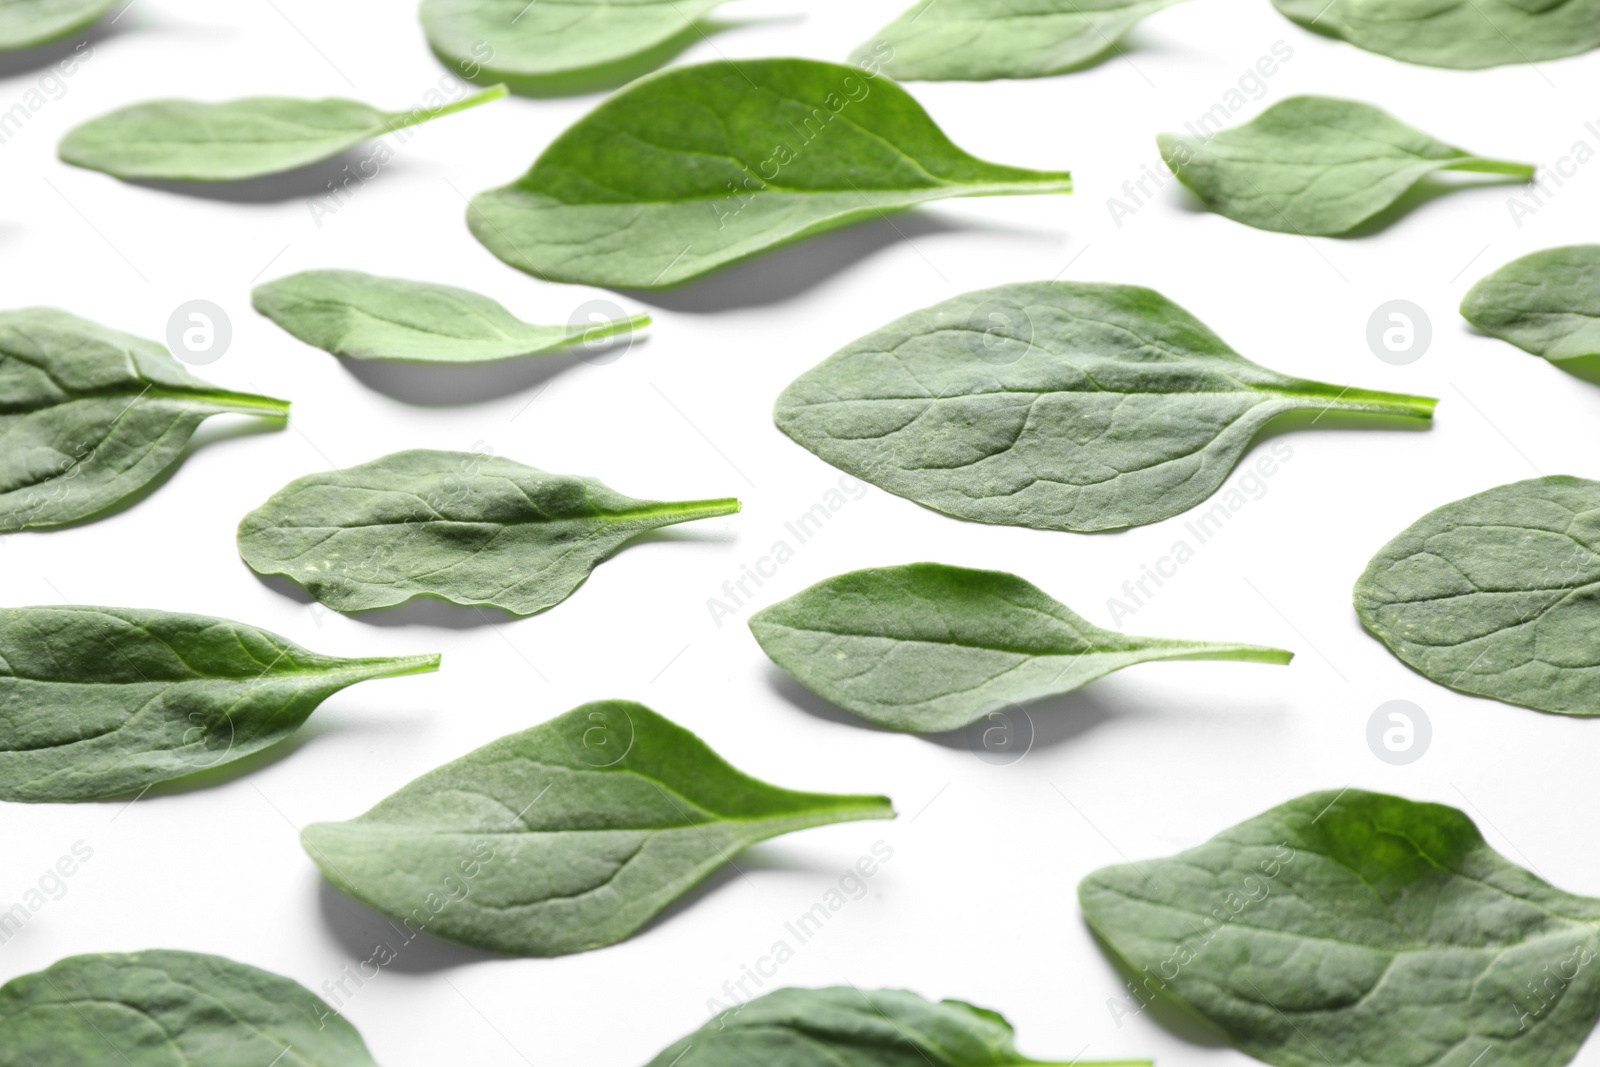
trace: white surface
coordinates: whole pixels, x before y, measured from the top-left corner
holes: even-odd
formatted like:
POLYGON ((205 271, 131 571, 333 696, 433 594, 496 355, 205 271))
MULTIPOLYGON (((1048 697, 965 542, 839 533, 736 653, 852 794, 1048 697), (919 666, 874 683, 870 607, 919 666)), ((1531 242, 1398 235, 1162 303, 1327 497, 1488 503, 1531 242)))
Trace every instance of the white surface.
MULTIPOLYGON (((2 149, 5 307, 52 304, 153 339, 182 301, 209 298, 232 315, 234 345, 203 377, 295 401, 289 430, 208 442, 156 493, 130 510, 82 528, 0 539, 4 604, 99 603, 212 613, 267 627, 323 652, 357 655, 442 651, 441 673, 356 686, 324 704, 291 754, 225 785, 120 805, 0 806, 0 907, 10 905, 80 839, 95 855, 0 953, 0 980, 78 952, 170 947, 221 953, 321 987, 393 934, 382 920, 323 884, 294 827, 352 816, 442 761, 595 697, 637 698, 695 730, 739 768, 788 787, 890 794, 902 818, 821 829, 771 841, 637 938, 601 951, 552 960, 502 960, 419 939, 345 1008, 384 1067, 577 1063, 634 1067, 707 1018, 707 1004, 880 838, 895 856, 771 984, 901 986, 999 1008, 1017 1025, 1022 1050, 1043 1059, 1154 1056, 1166 1064, 1244 1064, 1235 1051, 1191 1045, 1142 1016, 1115 1025, 1106 1004, 1121 988, 1080 922, 1074 886, 1097 866, 1176 851, 1300 792, 1352 784, 1465 807, 1497 848, 1569 890, 1600 895, 1600 850, 1593 849, 1593 762, 1600 726, 1454 694, 1413 674, 1358 628, 1348 591, 1371 553, 1430 507, 1538 472, 1599 476, 1600 390, 1465 327, 1454 309, 1470 282, 1527 250, 1600 238, 1600 160, 1586 164, 1517 228, 1503 188, 1464 192, 1427 204, 1377 236, 1337 242, 1258 232, 1188 206, 1173 182, 1117 228, 1105 200, 1158 161, 1153 135, 1198 117, 1280 40, 1294 53, 1234 121, 1297 91, 1359 96, 1477 153, 1549 163, 1600 133, 1600 56, 1466 74, 1409 66, 1302 32, 1261 0, 1185 4, 1152 17, 1133 36, 1128 56, 1072 76, 1034 81, 909 86, 956 142, 985 159, 1075 171, 1077 196, 945 202, 887 223, 815 240, 663 301, 651 337, 613 364, 533 363, 501 376, 503 396, 459 406, 415 406, 367 384, 250 311, 250 283, 313 267, 351 268, 458 284, 490 294, 529 320, 558 322, 597 295, 636 310, 639 299, 533 281, 492 258, 464 229, 462 196, 510 180, 596 99, 505 100, 423 127, 380 175, 319 226, 304 200, 236 204, 138 187, 57 163, 53 143, 73 124, 135 100, 162 96, 345 95, 396 108, 417 101, 442 75, 408 3, 144 0, 2 149), (1441 397, 1433 430, 1297 432, 1291 461, 1122 628, 1158 635, 1258 641, 1299 651, 1292 667, 1207 663, 1140 666, 1034 711, 1038 742, 1018 764, 993 767, 957 744, 871 731, 797 706, 738 618, 715 628, 705 604, 840 479, 772 426, 769 406, 786 382, 847 342, 899 315, 972 288, 1057 276, 1149 284, 1191 310, 1245 355, 1285 373, 1441 397), (739 494, 746 511, 626 549, 549 614, 490 628, 452 610, 353 620, 310 607, 262 584, 236 558, 236 521, 292 477, 410 447, 476 447, 552 470, 595 475, 623 492, 669 499, 739 494), (1370 311, 1395 297, 1416 301, 1433 317, 1433 348, 1410 367, 1380 363, 1363 339, 1370 311), (1364 741, 1372 709, 1396 697, 1416 701, 1433 720, 1432 749, 1406 768, 1381 763, 1364 741)), ((1108 599, 1183 536, 1182 518, 1116 535, 1079 536, 961 523, 872 488, 846 505, 758 594, 764 605, 845 569, 926 559, 1014 570, 1104 625, 1108 599)), ((750 0, 725 12, 772 20, 718 35, 678 61, 788 53, 836 60, 893 16, 905 0, 808 5, 750 0)), ((12 72, 0 81, 0 111, 22 99, 41 74, 12 72)), ((391 391, 417 387, 415 376, 385 376, 391 391)))

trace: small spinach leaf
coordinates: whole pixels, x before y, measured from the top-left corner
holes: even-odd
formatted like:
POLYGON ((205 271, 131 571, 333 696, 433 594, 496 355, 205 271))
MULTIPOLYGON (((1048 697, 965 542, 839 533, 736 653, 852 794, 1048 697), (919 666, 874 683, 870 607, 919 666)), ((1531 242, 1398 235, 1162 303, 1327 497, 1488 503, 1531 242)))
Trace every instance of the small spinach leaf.
POLYGON ((83 123, 70 131, 59 145, 59 156, 65 162, 126 179, 219 182, 242 180, 278 173, 326 160, 371 139, 507 95, 505 86, 499 86, 438 107, 386 112, 352 100, 261 97, 214 103, 183 100, 158 100, 132 105, 83 123))
POLYGON ((1536 251, 1507 264, 1473 285, 1461 303, 1461 314, 1477 328, 1554 362, 1595 360, 1600 354, 1600 245, 1580 245, 1536 251))
POLYGON ((437 55, 456 70, 471 71, 474 79, 507 82, 515 91, 538 95, 579 92, 614 85, 649 72, 704 36, 702 19, 726 0, 539 0, 422 0, 421 17, 428 40, 437 55))
POLYGON ((1477 156, 1431 137, 1371 105, 1331 97, 1299 96, 1276 103, 1251 121, 1204 139, 1176 134, 1159 134, 1158 144, 1167 167, 1211 209, 1231 219, 1264 230, 1328 236, 1344 235, 1391 207, 1418 182, 1438 171, 1462 171, 1532 178, 1534 166, 1477 156))
POLYGON ((754 615, 748 624, 765 652, 782 668, 822 697, 882 727, 917 733, 955 730, 977 721, 998 705, 1029 702, 1074 690, 1123 667, 1156 660, 1210 659, 1289 663, 1292 653, 1258 646, 1138 637, 1096 627, 1032 584, 1010 573, 924 563, 856 571, 830 578, 754 615))
POLYGON ((71 606, 0 608, 0 801, 65 802, 114 797, 230 763, 282 741, 296 731, 323 700, 350 685, 367 680, 437 670, 438 655, 350 659, 319 655, 259 628, 214 617, 138 609, 71 606))
POLYGON ((901 80, 979 80, 1044 77, 1080 69, 1118 49, 1118 40, 1144 18, 1180 0, 1009 0, 999 5, 990 0, 922 0, 857 49, 851 60, 864 68, 876 63, 883 73, 901 80))
POLYGON ((921 203, 956 196, 1071 192, 1070 175, 1002 166, 978 160, 954 146, 915 100, 894 83, 853 67, 802 59, 762 59, 718 62, 667 70, 634 83, 609 98, 555 140, 520 180, 474 197, 467 218, 473 234, 500 259, 531 274, 563 282, 652 289, 671 287, 782 244, 921 203))
MULTIPOLYGON (((653 1058, 646 1067, 748 1067, 756 1062, 798 1067, 1052 1067, 1023 1056, 1015 1050, 1013 1028, 999 1013, 955 1000, 931 1002, 911 992, 898 990, 863 990, 852 986, 814 989, 783 988, 724 1011, 653 1058)), ((1149 1067, 1149 1060, 1085 1061, 1070 1061, 1083 1067, 1149 1067)))
POLYGON ((830 823, 895 816, 886 797, 800 793, 762 783, 732 768, 693 734, 640 704, 615 700, 587 703, 541 725, 501 738, 413 781, 355 820, 307 826, 302 844, 332 883, 381 912, 404 920, 425 908, 430 933, 481 948, 516 955, 553 956, 597 948, 626 938, 744 848, 777 835, 830 823))
POLYGON ((295 274, 254 288, 252 295, 254 308, 303 342, 341 357, 432 363, 479 363, 550 352, 641 328, 651 321, 642 314, 595 324, 540 326, 517 320, 501 304, 474 292, 454 287, 340 270, 314 270, 295 274))
POLYGON ((31 48, 55 41, 91 26, 118 4, 119 0, 0 0, 0 51, 11 51, 31 48))
POLYGON ((779 396, 774 415, 781 430, 832 465, 936 511, 974 521, 1073 531, 1113 530, 1167 519, 1200 503, 1218 489, 1257 433, 1274 418, 1295 411, 1360 411, 1427 421, 1435 400, 1342 387, 1282 375, 1245 360, 1185 310, 1148 288, 1094 283, 1020 283, 962 295, 899 319, 846 347, 797 379, 779 396))
POLYGON ((463 605, 492 605, 522 616, 537 613, 562 601, 580 586, 593 568, 638 535, 667 525, 738 512, 741 504, 733 498, 680 502, 646 501, 621 495, 592 478, 551 474, 502 457, 473 453, 414 450, 396 453, 356 467, 303 477, 290 483, 240 522, 237 545, 245 562, 259 574, 288 576, 329 607, 349 612, 396 606, 416 597, 434 597, 463 605))
POLYGON ((209 416, 225 413, 252 414, 280 420, 287 417, 287 401, 219 389, 188 373, 162 346, 54 309, 35 308, 0 313, 0 531, 56 526, 94 516, 137 495, 179 461, 194 430, 209 416))
POLYGON ((1582 53, 1600 47, 1600 0, 1328 0, 1274 0, 1274 5, 1285 16, 1312 31, 1340 38, 1368 51, 1417 64, 1456 69, 1479 69, 1498 65, 1542 62, 1582 53))
POLYGON ((0 988, 0 1067, 53 1067, 72 1064, 115 1064, 121 1067, 170 1067, 187 1064, 221 1067, 376 1067, 358 1032, 321 998, 291 979, 220 957, 185 951, 153 950, 140 952, 83 955, 64 958, 45 970, 17 977, 0 988))
POLYGON ((1571 1061, 1600 1011, 1600 900, 1565 893, 1492 851, 1467 815, 1451 807, 1348 789, 1310 794, 1278 806, 1174 857, 1097 870, 1082 882, 1078 892, 1087 924, 1138 982, 1130 983, 1129 1012, 1159 1000, 1201 1016, 1244 1053, 1280 1067, 1466 1067, 1475 1060, 1521 1067, 1558 1067, 1571 1061))
POLYGON ((1498 487, 1440 507, 1419 519, 1376 554, 1355 585, 1354 604, 1364 626, 1406 664, 1432 680, 1455 689, 1553 713, 1586 716, 1600 715, 1600 667, 1594 653, 1600 608, 1600 482, 1565 476, 1547 476, 1498 487))

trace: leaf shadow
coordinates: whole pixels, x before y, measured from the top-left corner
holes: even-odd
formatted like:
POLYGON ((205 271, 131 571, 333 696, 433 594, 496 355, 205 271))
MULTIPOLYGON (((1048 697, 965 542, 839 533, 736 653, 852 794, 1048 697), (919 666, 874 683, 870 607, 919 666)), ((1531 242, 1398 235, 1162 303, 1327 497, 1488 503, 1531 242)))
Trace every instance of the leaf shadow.
POLYGON ((780 848, 769 842, 755 844, 741 851, 706 878, 660 911, 630 937, 644 937, 656 928, 700 906, 702 902, 714 896, 736 881, 746 879, 753 872, 793 872, 819 875, 838 874, 832 868, 797 860, 780 848))
POLYGON ((312 716, 293 733, 266 747, 238 758, 199 769, 189 774, 152 785, 142 796, 146 799, 182 795, 219 786, 273 765, 293 755, 320 737, 337 732, 338 728, 318 719, 313 711, 312 716))
MULTIPOLYGON (((90 56, 95 46, 116 37, 132 32, 132 27, 120 21, 114 22, 115 12, 108 12, 106 16, 84 30, 62 39, 26 49, 0 53, 0 79, 7 79, 37 73, 70 58, 85 44, 90 45, 90 56)), ((86 60, 88 55, 79 58, 86 60)))
POLYGON ((1040 233, 968 222, 939 214, 910 210, 844 226, 821 235, 805 238, 730 265, 704 278, 667 290, 618 289, 621 293, 649 306, 693 314, 709 314, 736 309, 777 305, 796 298, 892 245, 914 242, 917 238, 978 231, 1008 233, 1037 239, 1040 233))
POLYGON ((553 378, 581 364, 610 363, 647 338, 624 335, 591 349, 575 346, 571 349, 482 363, 429 364, 387 360, 338 357, 345 370, 364 385, 408 405, 423 407, 457 406, 507 398, 537 388, 542 390, 553 378))
POLYGON ((13 532, 47 534, 52 531, 78 528, 92 524, 110 516, 134 508, 167 484, 194 453, 209 444, 266 433, 282 431, 288 423, 282 418, 231 414, 209 418, 196 429, 177 458, 148 482, 129 495, 91 514, 75 520, 46 527, 13 532))
MULTIPOLYGON (((1156 995, 1146 1002, 1143 997, 1151 995, 1146 991, 1139 999, 1145 1003, 1144 1009, 1158 1025, 1180 1039, 1203 1048, 1219 1049, 1233 1047, 1233 1044, 1221 1030, 1196 1012, 1174 1001, 1156 995)), ((1092 939, 1116 973, 1124 982, 1143 989, 1142 983, 1150 976, 1134 967, 1080 917, 1092 939)))
MULTIPOLYGON (((127 185, 187 197, 242 204, 273 204, 299 199, 333 195, 344 188, 343 182, 353 178, 357 189, 378 176, 363 177, 359 168, 370 159, 365 143, 326 159, 288 170, 247 179, 215 182, 147 179, 118 179, 127 185)), ((406 167, 406 160, 392 158, 382 163, 382 175, 406 167)))
POLYGON ((1442 197, 1472 189, 1490 189, 1511 185, 1528 185, 1530 180, 1514 176, 1461 173, 1435 173, 1420 179, 1391 204, 1351 229, 1335 236, 1345 239, 1356 239, 1378 235, 1414 210, 1442 197))
MULTIPOLYGON (((881 734, 903 734, 947 749, 971 751, 983 758, 991 758, 982 742, 988 723, 983 719, 959 729, 934 733, 911 734, 882 727, 835 705, 806 688, 776 665, 768 662, 765 666, 767 684, 783 700, 807 714, 822 720, 881 734)), ((1128 711, 1118 711, 1080 690, 1019 705, 1030 725, 1030 737, 1022 755, 1035 750, 1047 750, 1070 742, 1128 711)))

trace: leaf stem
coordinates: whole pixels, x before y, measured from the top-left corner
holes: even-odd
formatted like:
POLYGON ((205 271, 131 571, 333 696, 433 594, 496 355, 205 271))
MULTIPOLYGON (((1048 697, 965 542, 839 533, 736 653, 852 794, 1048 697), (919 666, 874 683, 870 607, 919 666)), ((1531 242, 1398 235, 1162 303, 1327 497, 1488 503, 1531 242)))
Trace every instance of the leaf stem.
POLYGON ((180 390, 150 389, 144 395, 154 399, 204 400, 213 403, 220 413, 250 414, 273 418, 287 419, 292 404, 288 401, 256 394, 219 390, 210 390, 190 392, 180 390))
POLYGON ((736 498, 719 498, 695 501, 671 502, 665 506, 677 521, 690 521, 695 519, 739 513, 742 508, 742 502, 736 498))
POLYGON ((346 661, 350 670, 362 670, 366 679, 389 678, 438 671, 442 655, 434 653, 394 657, 374 657, 346 661))
POLYGON ((629 333, 649 325, 652 321, 651 316, 645 313, 636 313, 622 318, 612 319, 590 325, 577 330, 569 336, 569 343, 587 343, 623 333, 629 333))
POLYGON ((387 128, 390 132, 425 122, 439 117, 471 108, 506 96, 510 89, 504 84, 499 84, 456 101, 450 102, 432 110, 417 108, 393 114, 387 128))
POLYGON ((1336 397, 1330 400, 1330 406, 1340 410, 1369 412, 1426 420, 1431 418, 1437 402, 1437 398, 1352 388, 1344 388, 1336 397))
MULTIPOLYGON (((1221 660, 1264 663, 1283 665, 1291 662, 1295 654, 1289 651, 1271 647, 1246 644, 1229 644, 1209 642, 1194 642, 1187 651, 1161 657, 1170 660, 1221 660)), ((1174 643, 1181 647, 1186 643, 1174 643)))
POLYGON ((1447 169, 1464 172, 1500 174, 1531 179, 1537 170, 1535 165, 1517 162, 1479 157, 1468 157, 1460 161, 1449 165, 1447 169))

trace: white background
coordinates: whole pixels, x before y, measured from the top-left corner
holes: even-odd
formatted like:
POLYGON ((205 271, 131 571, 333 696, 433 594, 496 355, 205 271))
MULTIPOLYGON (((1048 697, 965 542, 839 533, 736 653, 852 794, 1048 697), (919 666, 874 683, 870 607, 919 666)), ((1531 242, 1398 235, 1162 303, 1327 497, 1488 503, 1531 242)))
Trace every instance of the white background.
MULTIPOLYGON (((1504 187, 1464 191, 1425 205, 1377 236, 1337 241, 1259 232, 1199 210, 1171 183, 1118 228, 1106 199, 1159 160, 1153 140, 1213 106, 1279 40, 1294 52, 1235 121, 1295 92, 1357 96, 1476 153, 1547 164, 1600 134, 1600 55, 1472 73, 1413 67, 1303 32, 1261 0, 1201 0, 1154 15, 1128 41, 1128 56, 1064 78, 909 86, 956 142, 984 159, 1075 172, 1076 196, 953 201, 791 248, 660 300, 542 283, 500 264, 467 234, 463 196, 509 181, 596 99, 505 100, 424 126, 370 184, 319 225, 303 198, 238 203, 127 184, 58 163, 53 145, 75 123, 145 97, 339 94, 394 108, 418 103, 441 76, 410 3, 141 0, 0 152, 4 306, 54 305, 152 339, 184 300, 214 300, 232 316, 233 347, 202 376, 295 402, 286 431, 246 434, 248 419, 215 419, 171 482, 132 509, 84 527, 0 539, 4 604, 98 603, 216 614, 259 625, 334 655, 443 652, 439 674, 359 685, 328 700, 282 757, 222 785, 119 803, 0 807, 0 908, 18 900, 79 839, 94 856, 0 953, 0 980, 82 952, 168 947, 220 953, 320 987, 392 934, 385 921, 326 886, 296 840, 297 826, 352 817, 434 765, 593 698, 636 698, 695 730, 740 769, 791 788, 890 794, 902 817, 815 830, 767 842, 628 943, 568 958, 511 961, 422 938, 361 990, 345 1009, 384 1066, 582 1064, 636 1067, 707 1018, 707 1004, 880 838, 895 856, 773 984, 897 986, 999 1008, 1017 1025, 1022 1050, 1041 1059, 1153 1056, 1168 1064, 1239 1064, 1241 1054, 1176 1037, 1145 1016, 1114 1022, 1106 1003, 1121 987, 1081 923, 1075 884, 1100 865, 1172 853, 1303 791, 1352 785, 1462 806, 1502 852, 1570 891, 1600 895, 1592 768, 1600 726, 1455 694, 1414 675, 1358 627, 1349 590, 1371 553, 1429 508, 1537 472, 1599 476, 1600 389, 1467 328, 1454 311, 1465 288, 1492 268, 1533 249, 1600 238, 1600 160, 1585 165, 1518 227, 1504 187), (873 731, 785 685, 738 618, 714 627, 705 603, 840 478, 771 425, 770 404, 786 382, 856 337, 902 314, 976 287, 1055 277, 1151 285, 1193 312, 1248 357, 1289 374, 1441 397, 1432 430, 1297 432, 1291 461, 1122 628, 1155 635, 1253 641, 1297 650, 1292 667, 1207 663, 1140 666, 1034 710, 1034 747, 1013 766, 984 763, 963 743, 873 731), (565 604, 521 622, 433 604, 364 619, 334 616, 262 583, 238 561, 232 536, 238 518, 291 478, 410 447, 476 447, 555 471, 595 475, 627 494, 665 499, 740 495, 746 510, 625 548, 565 604), (560 322, 595 296, 657 315, 649 339, 606 366, 557 357, 481 374, 354 371, 284 334, 249 310, 250 284, 307 268, 349 268, 461 285, 489 294, 529 321, 560 322), (1414 300, 1432 316, 1432 347, 1409 367, 1381 363, 1364 340, 1368 315, 1389 299, 1414 300), (1389 699, 1414 700, 1433 721, 1432 747, 1409 767, 1382 763, 1365 742, 1367 717, 1389 699)), ((1108 599, 1183 536, 1183 518, 1114 535, 1085 536, 961 523, 872 488, 842 509, 759 593, 758 607, 846 569, 924 560, 1012 569, 1105 626, 1108 599)), ((678 62, 788 54, 839 60, 897 13, 904 0, 817 4, 747 0, 724 11, 754 21, 694 47, 678 62)), ((42 74, 9 61, 0 80, 0 111, 23 99, 42 74)))

